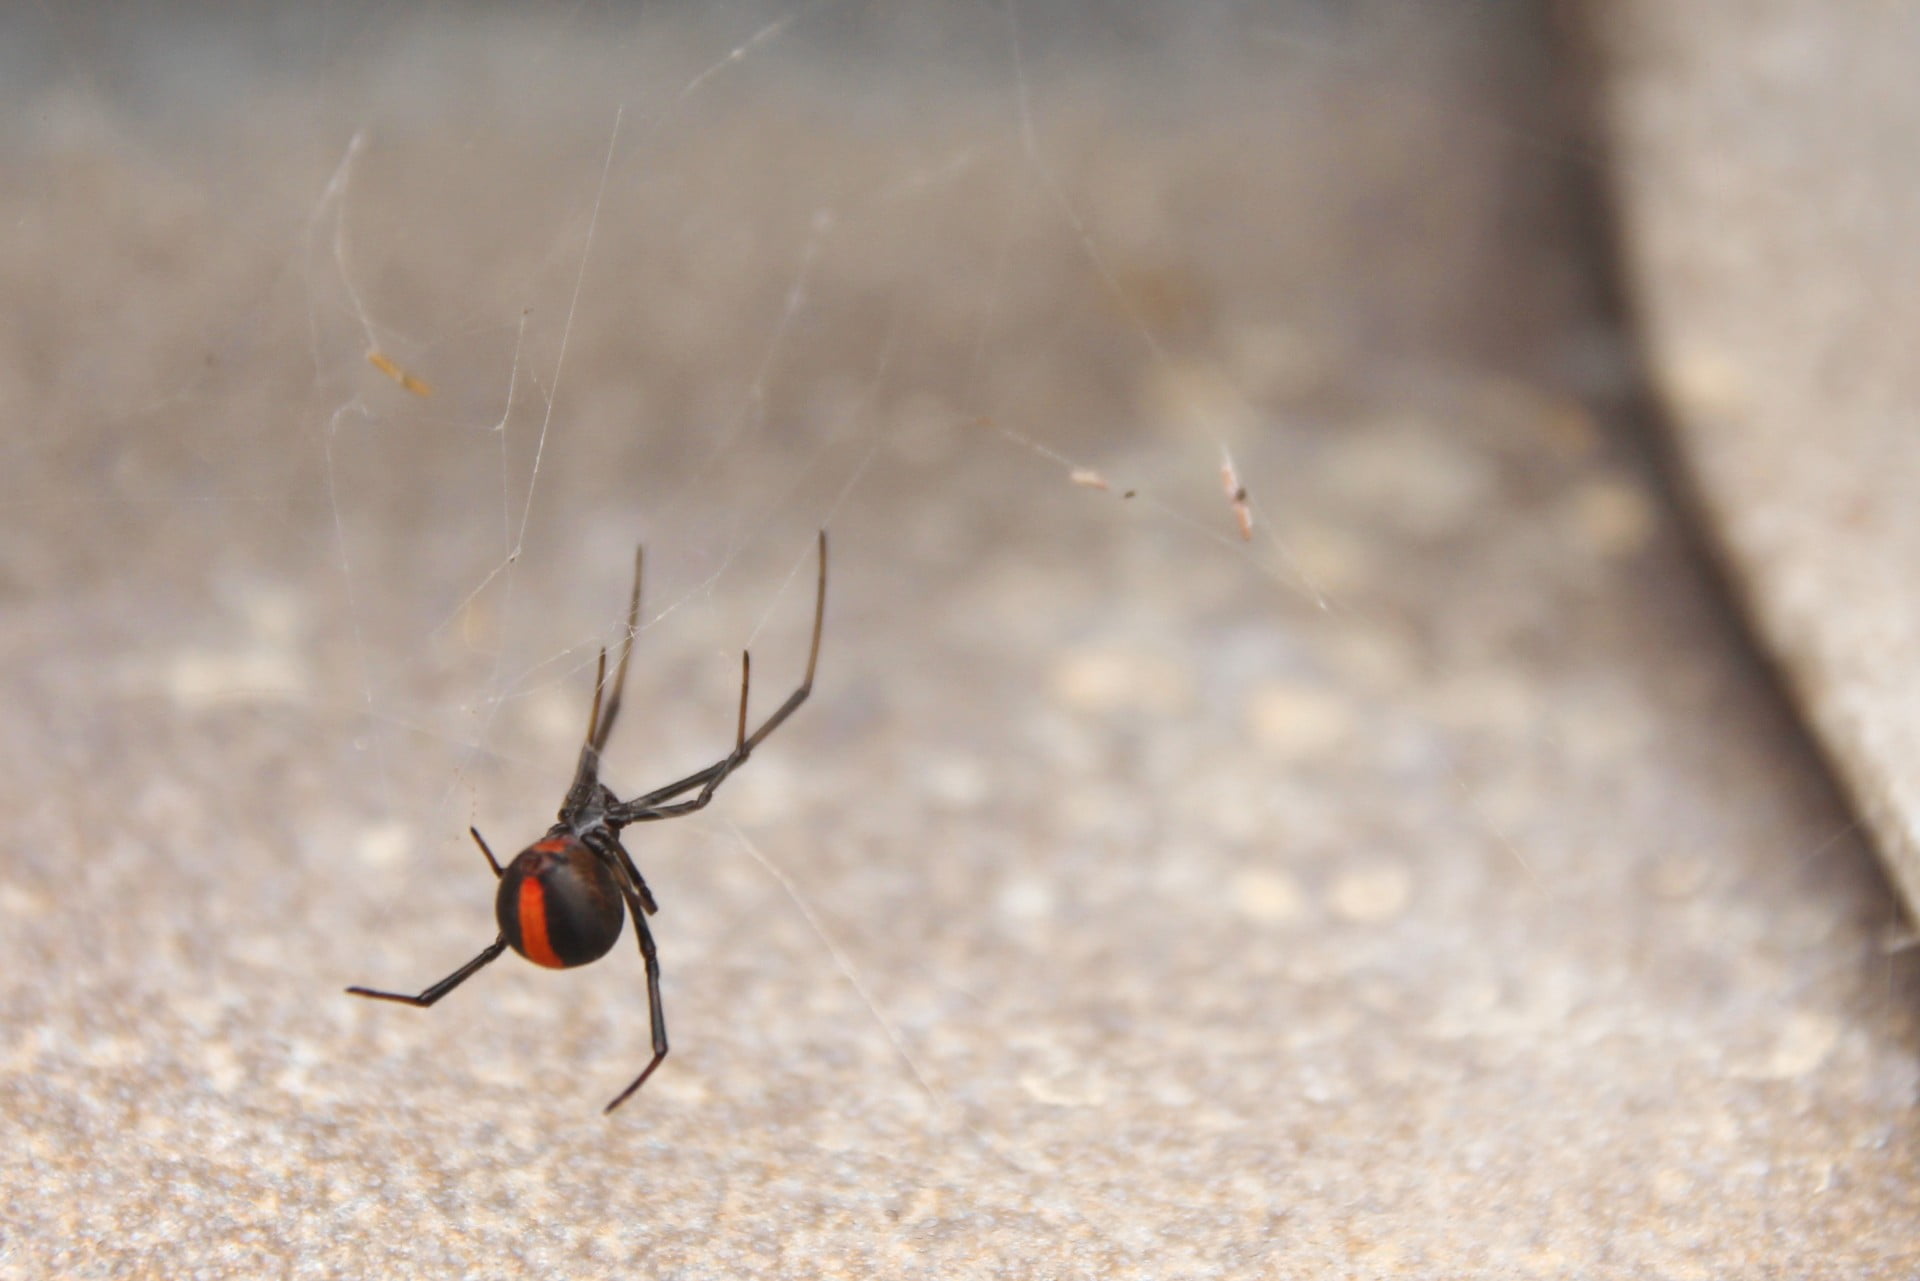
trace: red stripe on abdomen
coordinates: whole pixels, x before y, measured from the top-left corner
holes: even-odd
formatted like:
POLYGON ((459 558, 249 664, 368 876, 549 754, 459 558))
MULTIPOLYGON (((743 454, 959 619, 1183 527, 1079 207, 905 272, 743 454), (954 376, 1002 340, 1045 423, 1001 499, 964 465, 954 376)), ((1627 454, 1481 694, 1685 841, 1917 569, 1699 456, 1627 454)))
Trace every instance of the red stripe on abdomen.
POLYGON ((565 968, 565 964, 553 950, 548 937, 544 889, 537 877, 530 876, 521 883, 516 906, 522 954, 535 963, 550 968, 565 968))

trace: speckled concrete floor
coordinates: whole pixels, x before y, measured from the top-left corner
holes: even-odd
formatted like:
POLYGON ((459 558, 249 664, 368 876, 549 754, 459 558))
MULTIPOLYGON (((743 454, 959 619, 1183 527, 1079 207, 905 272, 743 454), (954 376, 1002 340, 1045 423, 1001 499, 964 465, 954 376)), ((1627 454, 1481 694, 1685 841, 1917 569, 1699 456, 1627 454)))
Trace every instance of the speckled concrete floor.
POLYGON ((1 904, 0 1269, 9 1275, 1204 1276, 1910 1274, 1920 1260, 1913 962, 1885 950, 1899 919, 1864 838, 1608 421, 1541 374, 1555 334, 1590 352, 1598 332, 1549 282, 1579 275, 1502 126, 1441 62, 1420 94, 1380 96, 1353 60, 1296 62, 1275 100, 1236 62, 1234 112, 1121 109, 1029 48, 1030 136, 1004 95, 948 94, 884 125, 767 57, 751 91, 685 94, 713 57, 567 44, 580 115, 522 40, 511 72, 446 125, 377 75, 311 117, 270 113, 211 150, 132 147, 138 126, 61 103, 54 147, 0 172, 5 434, 1 904), (426 983, 491 938, 490 883, 464 825, 508 849, 540 832, 566 780, 598 646, 616 634, 631 541, 648 539, 653 575, 629 712, 608 771, 624 791, 711 759, 729 732, 734 651, 751 641, 762 707, 799 674, 811 528, 835 536, 827 646, 816 696, 704 815, 645 833, 676 1050, 644 1094, 609 1120, 598 1109, 647 1056, 637 957, 558 975, 506 960, 427 1014, 351 1001, 343 985, 426 983), (585 64, 665 57, 617 135, 585 64), (1218 487, 1222 445, 1252 492, 1256 539, 1243 545, 1218 487), (412 396, 367 364, 371 344, 433 385, 412 396))

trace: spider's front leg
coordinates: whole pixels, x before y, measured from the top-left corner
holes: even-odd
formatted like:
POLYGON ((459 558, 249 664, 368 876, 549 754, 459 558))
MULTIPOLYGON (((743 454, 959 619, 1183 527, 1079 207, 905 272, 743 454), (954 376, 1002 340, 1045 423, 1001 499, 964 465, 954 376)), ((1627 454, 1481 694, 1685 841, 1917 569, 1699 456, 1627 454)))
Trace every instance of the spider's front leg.
POLYGON ((818 567, 815 608, 807 666, 801 683, 776 710, 749 735, 746 731, 747 701, 750 678, 750 656, 743 653, 741 694, 734 749, 719 761, 670 784, 613 807, 608 813, 608 821, 617 829, 628 824, 680 817, 705 807, 721 783, 809 697, 816 673, 822 636, 827 582, 827 535, 821 529, 817 543, 818 567), (701 791, 692 801, 662 804, 697 787, 701 791))

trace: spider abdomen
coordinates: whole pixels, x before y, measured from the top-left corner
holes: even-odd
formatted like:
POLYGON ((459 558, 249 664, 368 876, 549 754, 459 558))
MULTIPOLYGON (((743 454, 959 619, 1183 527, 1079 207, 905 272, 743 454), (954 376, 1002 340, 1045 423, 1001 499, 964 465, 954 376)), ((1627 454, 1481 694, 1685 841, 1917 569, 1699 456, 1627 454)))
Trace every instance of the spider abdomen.
POLYGON ((568 968, 592 962, 608 952, 621 935, 625 914, 624 903, 610 868, 591 850, 571 835, 556 835, 534 843, 514 859, 500 881, 495 907, 499 926, 508 944, 528 960, 548 968, 568 968))

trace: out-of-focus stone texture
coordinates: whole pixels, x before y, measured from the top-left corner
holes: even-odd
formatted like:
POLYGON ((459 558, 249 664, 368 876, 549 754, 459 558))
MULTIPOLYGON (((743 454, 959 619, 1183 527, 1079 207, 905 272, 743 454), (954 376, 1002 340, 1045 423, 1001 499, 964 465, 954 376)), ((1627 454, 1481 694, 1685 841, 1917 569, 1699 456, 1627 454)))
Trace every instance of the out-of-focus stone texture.
POLYGON ((1920 911, 1920 379, 1920 12, 1913 4, 1711 1, 1681 5, 1637 1, 1596 8, 1603 18, 1616 187, 1646 348, 1704 511, 1755 622, 1913 908, 1920 911))
POLYGON ((11 113, 45 133, 0 168, 0 550, 0 1274, 12 1277, 556 1277, 1912 1276, 1920 1264, 1913 963, 1881 948, 1897 918, 1868 848, 1610 423, 1535 373, 1594 337, 1561 288, 1590 267, 1550 218, 1560 147, 1502 82, 1504 33, 1386 5, 1391 32, 1257 23, 1183 71, 1167 41, 1113 50, 1109 20, 1062 34, 1029 5, 863 8, 984 25, 873 42, 838 62, 833 5, 794 10, 789 26, 703 5, 722 30, 576 29, 594 14, 406 28, 331 5, 313 43, 272 27, 254 61, 229 53, 171 96, 84 21, 50 46, 47 95, 11 113), (617 635, 632 541, 649 540, 649 608, 608 779, 627 791, 711 760, 730 734, 737 650, 753 644, 759 709, 799 675, 812 528, 835 537, 826 646, 815 696, 701 816, 633 833, 657 898, 674 1055, 622 1113, 598 1109, 647 1057, 645 998, 632 945, 572 974, 504 960, 428 1013, 349 999, 342 986, 431 982, 492 937, 491 883, 465 825, 509 851, 544 828, 571 766, 597 646, 617 635), (1241 543, 1217 471, 1224 444, 1252 495, 1256 539, 1241 543), (368 365, 372 343, 434 386, 422 399, 368 365), (780 868, 839 946, 837 958, 750 850, 780 868))

